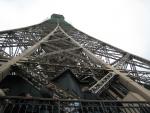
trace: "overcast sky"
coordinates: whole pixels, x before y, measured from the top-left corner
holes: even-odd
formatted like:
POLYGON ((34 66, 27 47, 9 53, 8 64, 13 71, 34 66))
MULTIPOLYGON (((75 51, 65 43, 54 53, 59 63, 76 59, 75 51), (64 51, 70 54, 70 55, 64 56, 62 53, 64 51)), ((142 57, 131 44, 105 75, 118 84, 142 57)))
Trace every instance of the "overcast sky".
POLYGON ((66 20, 75 27, 80 30, 92 36, 110 44, 142 57, 146 58, 150 60, 150 0, 0 0, 0 31, 8 29, 12 29, 22 27, 39 23, 45 20, 51 16, 51 14, 56 13, 64 15, 66 20))

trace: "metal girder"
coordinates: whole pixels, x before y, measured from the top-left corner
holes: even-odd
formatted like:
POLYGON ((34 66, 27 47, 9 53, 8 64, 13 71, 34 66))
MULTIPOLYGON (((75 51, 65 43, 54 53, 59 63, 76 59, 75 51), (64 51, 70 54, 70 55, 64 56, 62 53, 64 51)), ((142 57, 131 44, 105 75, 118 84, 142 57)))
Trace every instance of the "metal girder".
POLYGON ((126 53, 128 54, 124 55, 121 59, 118 59, 120 60, 115 62, 117 63, 114 63, 114 67, 117 68, 121 69, 123 66, 125 62, 127 62, 130 55, 131 54, 126 53))
POLYGON ((55 86, 56 93, 60 96, 62 96, 64 98, 80 98, 75 95, 71 94, 68 92, 67 92, 62 88, 57 86, 48 80, 48 77, 44 77, 46 76, 42 73, 33 72, 35 71, 33 70, 32 70, 26 66, 24 65, 18 65, 17 67, 19 72, 19 69, 21 71, 25 74, 23 75, 19 75, 19 73, 17 74, 22 77, 22 76, 27 79, 27 81, 34 83, 35 88, 36 86, 39 91, 41 87, 45 87, 46 85, 51 84, 55 86))
MULTIPOLYGON (((150 61, 147 60, 138 56, 132 54, 115 47, 111 45, 96 39, 74 28, 73 27, 69 29, 64 29, 66 28, 62 25, 64 30, 76 41, 83 47, 87 49, 91 52, 96 56, 102 60, 106 63, 108 64, 112 64, 119 61, 119 60, 123 58, 125 54, 129 54, 131 56, 125 60, 127 60, 126 62, 122 64, 122 71, 130 70, 135 71, 132 67, 133 67, 133 62, 137 71, 149 71, 150 69, 150 61)), ((145 81, 142 81, 144 79, 141 79, 141 83, 144 85, 145 83, 145 81)), ((139 75, 138 74, 136 78, 135 76, 135 83, 137 80, 139 75)), ((150 74, 144 76, 150 76, 150 74)), ((133 77, 129 75, 129 77, 130 77, 132 78, 133 77)))
POLYGON ((33 45, 44 37, 58 25, 54 22, 53 23, 50 19, 50 21, 45 21, 41 23, 36 25, 30 26, 24 28, 9 30, 0 32, 0 50, 3 50, 12 57, 14 57, 20 54, 21 53, 26 49, 33 45))
POLYGON ((116 69, 117 68, 111 66, 111 65, 105 63, 105 62, 98 58, 91 52, 85 48, 76 41, 70 36, 59 26, 60 30, 73 42, 78 46, 82 48, 82 49, 86 54, 87 55, 88 55, 90 59, 96 63, 101 64, 99 65, 103 65, 108 68, 112 70, 115 74, 119 75, 119 79, 121 82, 123 84, 129 89, 132 91, 133 91, 139 94, 145 98, 146 100, 150 100, 150 91, 141 86, 132 80, 128 77, 126 76, 129 74, 125 73, 122 73, 116 69))
POLYGON ((40 45, 44 42, 49 39, 50 36, 53 35, 54 32, 58 29, 58 25, 57 24, 56 28, 45 37, 41 40, 35 44, 30 48, 25 51, 21 54, 20 55, 13 58, 6 63, 1 66, 0 67, 0 82, 4 77, 5 79, 5 77, 9 71, 10 66, 15 64, 17 62, 25 57, 30 55, 38 48, 39 48, 40 45))
POLYGON ((0 80, 7 75, 7 73, 9 70, 10 66, 15 64, 19 64, 23 66, 29 66, 33 74, 36 70, 38 72, 37 76, 43 73, 47 78, 50 72, 52 76, 64 71, 68 68, 75 74, 78 79, 85 80, 89 77, 94 77, 94 83, 97 82, 91 88, 95 93, 102 92, 104 88, 109 84, 116 75, 119 75, 120 82, 130 90, 135 92, 143 96, 148 101, 150 97, 149 91, 138 85, 137 83, 144 84, 150 84, 150 72, 149 74, 150 66, 150 61, 144 59, 135 55, 129 53, 105 43, 87 35, 72 27, 73 26, 66 27, 67 22, 66 24, 58 19, 57 22, 58 26, 49 34, 51 28, 48 21, 42 23, 37 25, 28 27, 26 28, 9 31, 4 32, 0 32, 0 45, 1 43, 0 49, 3 51, 2 56, 8 56, 3 54, 7 53, 13 59, 7 61, 1 65, 0 70, 0 80), (113 77, 111 74, 106 75, 106 73, 114 72, 113 77), (31 61, 35 61, 34 65, 31 61), (27 61, 22 59, 27 58, 27 61), (107 72, 104 72, 101 71, 104 70, 107 72), (97 88, 94 90, 95 86, 97 88), (30 63, 27 65, 25 64, 30 63), (130 78, 126 77, 129 76, 130 78), (101 76, 105 75, 107 76, 101 76))
POLYGON ((61 53, 66 52, 77 50, 82 48, 78 47, 75 47, 73 48, 72 48, 61 50, 56 51, 48 53, 47 52, 44 56, 42 55, 38 57, 40 57, 49 56, 61 53))
POLYGON ((113 80, 115 76, 115 74, 111 72, 108 73, 108 74, 103 77, 103 78, 98 81, 97 82, 97 83, 90 87, 89 90, 96 94, 97 93, 102 93, 102 90, 103 92, 106 88, 107 90, 107 88, 113 80))

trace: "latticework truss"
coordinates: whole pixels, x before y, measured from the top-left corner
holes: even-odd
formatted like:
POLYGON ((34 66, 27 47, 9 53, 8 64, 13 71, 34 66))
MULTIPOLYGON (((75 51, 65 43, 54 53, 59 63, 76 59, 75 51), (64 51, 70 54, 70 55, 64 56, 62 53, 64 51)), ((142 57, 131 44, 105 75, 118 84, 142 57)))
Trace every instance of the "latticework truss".
MULTIPOLYGON (((69 24, 64 20, 63 16, 59 15, 52 15, 51 19, 48 20, 36 25, 24 28, 5 31, 0 32, 0 78, 1 82, 7 75, 20 76, 37 89, 51 83, 53 84, 52 80, 68 69, 72 71, 76 78, 81 82, 86 83, 91 91, 99 96, 99 99, 106 100, 122 100, 126 97, 129 92, 133 92, 139 95, 146 100, 150 100, 150 61, 122 50, 118 48, 96 39, 78 30, 69 24)), ((80 98, 79 96, 72 93, 66 91, 61 87, 56 85, 56 90, 58 95, 62 98, 80 98)))

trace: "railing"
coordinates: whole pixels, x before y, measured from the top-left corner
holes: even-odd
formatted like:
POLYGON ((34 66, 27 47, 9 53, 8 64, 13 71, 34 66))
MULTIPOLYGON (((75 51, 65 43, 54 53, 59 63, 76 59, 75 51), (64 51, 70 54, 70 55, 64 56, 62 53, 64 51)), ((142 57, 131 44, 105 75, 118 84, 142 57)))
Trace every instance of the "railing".
POLYGON ((117 101, 93 100, 59 100, 40 98, 34 98, 10 97, 0 97, 0 113, 150 113, 150 102, 143 102, 129 101, 117 101))

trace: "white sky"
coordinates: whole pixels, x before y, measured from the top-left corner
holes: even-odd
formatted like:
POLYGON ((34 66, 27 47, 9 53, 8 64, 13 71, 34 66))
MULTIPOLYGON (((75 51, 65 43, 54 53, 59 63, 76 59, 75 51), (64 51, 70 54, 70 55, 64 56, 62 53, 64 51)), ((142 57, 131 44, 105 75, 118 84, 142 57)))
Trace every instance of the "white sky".
POLYGON ((54 13, 56 13, 64 15, 67 22, 68 22, 78 29, 98 39, 120 48, 137 55, 146 58, 150 60, 150 0, 0 0, 0 31, 8 29, 12 29, 22 27, 39 23, 48 18, 54 13))

